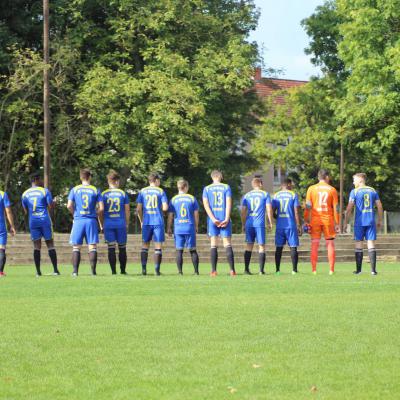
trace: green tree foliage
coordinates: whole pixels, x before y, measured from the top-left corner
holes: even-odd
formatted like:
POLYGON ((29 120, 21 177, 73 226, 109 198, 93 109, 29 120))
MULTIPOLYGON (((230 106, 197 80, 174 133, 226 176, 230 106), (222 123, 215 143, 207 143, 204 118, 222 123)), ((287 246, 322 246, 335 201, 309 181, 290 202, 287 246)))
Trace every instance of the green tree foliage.
MULTIPOLYGON (((221 168, 236 192, 239 188, 241 175, 256 165, 256 161, 248 151, 262 106, 251 89, 254 67, 258 60, 257 46, 248 41, 249 32, 257 26, 258 13, 252 0, 52 0, 50 4, 51 46, 51 72, 52 190, 63 197, 70 186, 76 184, 79 167, 88 166, 95 171, 95 184, 105 186, 104 176, 110 167, 120 171, 128 188, 135 190, 144 185, 149 170, 157 170, 165 178, 163 184, 171 193, 175 188, 176 179, 183 176, 191 182, 193 192, 199 196, 202 186, 209 182, 209 171, 215 168, 221 168)), ((0 92, 2 103, 1 156, 8 167, 0 171, 0 180, 9 188, 28 185, 27 173, 37 170, 42 162, 42 116, 41 49, 42 33, 41 0, 3 0, 6 11, 0 18, 0 68, 2 72, 0 92)))
POLYGON ((399 36, 400 4, 398 0, 338 0, 328 1, 303 23, 311 39, 307 52, 313 55, 313 62, 322 67, 323 77, 312 81, 304 87, 289 95, 285 107, 275 107, 265 119, 258 138, 257 151, 259 155, 278 163, 284 163, 298 181, 303 191, 319 167, 329 168, 337 182, 339 169, 339 148, 342 141, 345 151, 345 183, 346 193, 351 187, 352 174, 358 171, 366 171, 370 183, 380 191, 387 209, 397 209, 400 205, 400 194, 397 189, 399 183, 400 162, 398 155, 400 140, 399 132, 400 100, 399 72, 400 63, 399 36), (271 143, 270 147, 264 148, 262 143, 271 143), (284 143, 289 143, 286 147, 279 146, 284 143))

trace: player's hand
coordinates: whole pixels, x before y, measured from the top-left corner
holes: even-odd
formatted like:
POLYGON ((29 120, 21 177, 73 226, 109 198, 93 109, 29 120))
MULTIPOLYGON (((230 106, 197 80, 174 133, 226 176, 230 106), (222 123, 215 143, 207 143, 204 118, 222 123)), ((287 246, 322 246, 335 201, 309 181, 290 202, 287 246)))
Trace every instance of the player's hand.
POLYGON ((15 227, 10 227, 10 233, 13 237, 14 235, 15 237, 16 233, 15 227))
POLYGON ((196 234, 200 233, 199 232, 199 230, 197 226, 195 229, 196 234))
POLYGON ((273 224, 271 223, 269 223, 268 226, 268 231, 270 231, 271 232, 273 228, 273 224))
POLYGON ((227 219, 223 220, 224 221, 220 222, 219 227, 222 228, 226 227, 229 223, 229 220, 225 220, 227 219))
POLYGON ((171 237, 172 237, 172 229, 168 229, 167 232, 168 236, 171 237))
POLYGON ((337 224, 335 224, 335 231, 336 233, 340 233, 340 226, 337 224))
POLYGON ((303 232, 302 226, 300 225, 297 226, 298 235, 301 236, 302 236, 303 232))
POLYGON ((245 228, 243 225, 241 231, 243 233, 245 233, 245 228))
POLYGON ((213 221, 214 225, 217 225, 215 226, 220 227, 221 221, 220 221, 216 219, 211 220, 213 221))
POLYGON ((379 231, 380 230, 382 226, 381 221, 378 221, 377 224, 377 230, 379 231))

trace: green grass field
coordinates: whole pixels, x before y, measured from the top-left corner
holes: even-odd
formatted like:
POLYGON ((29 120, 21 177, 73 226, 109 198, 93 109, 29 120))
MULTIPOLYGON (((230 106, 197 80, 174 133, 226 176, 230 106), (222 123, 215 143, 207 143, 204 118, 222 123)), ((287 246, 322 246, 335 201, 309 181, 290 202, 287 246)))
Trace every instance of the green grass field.
MULTIPOLYGON (((308 265, 301 265, 298 276, 291 276, 288 264, 282 267, 282 275, 228 277, 226 266, 220 265, 220 274, 216 279, 205 275, 210 267, 203 265, 199 278, 191 275, 191 266, 186 265, 186 276, 176 276, 174 265, 163 266, 164 276, 111 276, 106 266, 100 266, 98 277, 90 277, 88 265, 81 265, 81 275, 77 280, 70 277, 70 266, 62 268, 62 277, 44 276, 36 280, 33 267, 7 267, 8 276, 0 281, 0 399, 218 399, 400 399, 400 265, 379 263, 379 276, 373 278, 368 271, 359 277, 352 276, 353 264, 339 264, 335 276, 328 276, 328 265, 320 264, 318 276, 312 276, 308 265)), ((139 266, 129 266, 130 272, 139 272, 139 266)))

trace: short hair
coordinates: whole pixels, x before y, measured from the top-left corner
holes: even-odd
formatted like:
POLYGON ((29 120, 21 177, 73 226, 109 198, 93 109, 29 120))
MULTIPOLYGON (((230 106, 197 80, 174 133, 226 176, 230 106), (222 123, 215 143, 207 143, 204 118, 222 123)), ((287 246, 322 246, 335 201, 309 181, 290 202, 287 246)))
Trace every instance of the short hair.
POLYGON ((38 181, 41 180, 42 176, 41 173, 37 172, 30 174, 30 181, 33 183, 38 181))
POLYGON ((217 170, 213 170, 211 173, 211 178, 218 178, 222 179, 223 177, 223 175, 221 171, 217 170))
POLYGON ((263 181, 262 181, 261 177, 257 176, 253 178, 251 182, 252 182, 253 185, 261 186, 263 185, 263 181))
POLYGON ((120 175, 114 170, 110 170, 108 174, 107 175, 107 180, 110 182, 116 182, 120 180, 120 175))
POLYGON ((325 180, 328 176, 329 178, 329 172, 327 170, 323 169, 322 169, 318 171, 318 179, 321 180, 325 180))
POLYGON ((287 186, 285 187, 292 185, 293 183, 293 181, 289 178, 285 178, 281 180, 281 185, 283 186, 287 186))
POLYGON ((84 180, 87 180, 92 177, 92 174, 90 170, 86 168, 80 170, 80 178, 84 180))
POLYGON ((156 173, 150 173, 148 177, 148 180, 150 183, 154 183, 156 180, 160 180, 160 176, 156 173))
POLYGON ((357 177, 361 178, 365 183, 366 179, 366 174, 364 173, 357 173, 353 175, 353 177, 357 177))
POLYGON ((189 187, 189 185, 188 181, 184 180, 185 179, 181 179, 177 181, 177 185, 178 189, 184 189, 189 187))

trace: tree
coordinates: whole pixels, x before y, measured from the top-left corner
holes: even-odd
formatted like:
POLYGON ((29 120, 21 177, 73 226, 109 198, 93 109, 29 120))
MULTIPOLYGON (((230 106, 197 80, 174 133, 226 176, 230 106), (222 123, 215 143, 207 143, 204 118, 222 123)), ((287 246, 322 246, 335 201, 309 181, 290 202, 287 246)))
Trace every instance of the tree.
POLYGON ((309 18, 302 22, 312 39, 307 53, 313 53, 313 63, 322 66, 324 76, 311 82, 287 98, 287 105, 282 108, 276 107, 265 119, 258 139, 276 146, 265 149, 259 144, 256 149, 260 155, 278 162, 281 156, 304 191, 315 172, 311 166, 331 168, 334 180, 338 179, 339 147, 341 141, 345 149, 345 184, 346 192, 350 191, 352 174, 358 171, 366 171, 370 183, 380 191, 386 209, 397 209, 400 205, 400 194, 396 188, 399 182, 400 162, 397 155, 400 143, 399 128, 399 59, 399 38, 398 23, 400 19, 399 0, 380 1, 358 0, 328 1, 309 18), (290 144, 285 147, 276 147, 285 140, 290 144), (394 184, 388 186, 388 181, 394 184))

